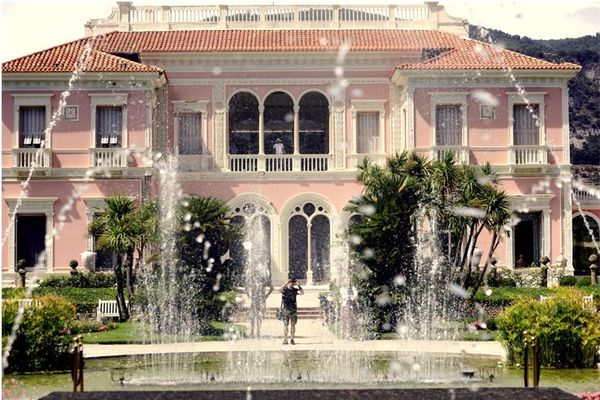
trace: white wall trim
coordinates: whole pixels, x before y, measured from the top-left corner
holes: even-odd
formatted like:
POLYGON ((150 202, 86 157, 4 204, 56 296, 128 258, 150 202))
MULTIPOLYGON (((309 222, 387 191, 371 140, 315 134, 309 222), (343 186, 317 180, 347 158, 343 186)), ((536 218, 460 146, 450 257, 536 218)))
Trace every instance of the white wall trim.
POLYGON ((200 155, 208 154, 207 142, 208 126, 208 108, 209 100, 203 100, 189 101, 185 100, 172 100, 173 108, 174 143, 175 154, 179 154, 179 114, 184 113, 199 113, 201 120, 201 133, 200 131, 201 139, 201 151, 200 155))
MULTIPOLYGON (((509 208, 514 212, 542 212, 542 232, 541 255, 551 257, 551 243, 552 239, 551 232, 551 207, 550 203, 555 196, 554 194, 523 194, 519 195, 508 195, 509 208)), ((507 268, 514 268, 515 263, 514 254, 515 241, 514 232, 514 228, 511 224, 509 231, 510 243, 506 248, 507 268)))
POLYGON ((508 99, 508 103, 507 107, 508 115, 509 143, 510 147, 514 145, 514 117, 513 115, 514 105, 525 104, 539 104, 539 115, 537 115, 539 123, 539 146, 546 146, 545 115, 545 98, 546 92, 528 92, 523 95, 516 92, 506 92, 508 99))
POLYGON ((19 113, 20 107, 35 106, 45 106, 45 141, 44 148, 51 148, 52 144, 52 132, 51 127, 52 113, 51 101, 54 94, 49 94, 19 93, 17 94, 12 94, 13 100, 13 108, 14 112, 13 121, 13 148, 18 149, 19 147, 19 139, 20 135, 19 128, 19 113))
POLYGON ((111 94, 107 93, 88 93, 88 95, 91 99, 91 129, 90 148, 96 148, 96 110, 98 106, 123 106, 122 116, 123 120, 122 125, 122 148, 128 148, 128 93, 115 93, 111 94))
POLYGON ((437 146, 436 139, 436 117, 437 115, 436 110, 438 105, 460 105, 462 124, 461 141, 461 146, 468 146, 468 118, 467 114, 468 106, 468 102, 467 97, 470 92, 430 92, 430 115, 431 139, 431 143, 435 146, 437 146))
POLYGON ((54 215, 54 203, 59 199, 56 197, 38 197, 34 198, 22 198, 18 210, 16 205, 20 202, 18 198, 6 198, 4 199, 9 208, 8 216, 9 220, 14 220, 15 222, 10 225, 8 240, 8 271, 11 272, 15 271, 16 264, 16 219, 16 215, 23 214, 45 214, 46 218, 46 236, 45 240, 46 272, 52 272, 54 269, 54 223, 53 219, 54 215))
POLYGON ((357 120, 357 114, 361 112, 377 112, 379 115, 379 134, 377 154, 385 154, 385 141, 386 137, 385 132, 385 126, 386 116, 385 109, 386 99, 373 99, 371 100, 351 100, 352 126, 352 134, 351 155, 357 155, 357 141, 358 137, 357 120))

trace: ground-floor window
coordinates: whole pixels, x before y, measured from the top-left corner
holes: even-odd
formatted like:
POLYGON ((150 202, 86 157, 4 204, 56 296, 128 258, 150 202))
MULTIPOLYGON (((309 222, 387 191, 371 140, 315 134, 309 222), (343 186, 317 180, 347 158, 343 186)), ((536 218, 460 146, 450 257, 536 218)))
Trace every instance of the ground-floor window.
POLYGON ((272 262, 271 247, 271 222, 268 216, 264 214, 265 210, 263 206, 258 206, 252 203, 245 203, 244 205, 234 208, 231 223, 239 225, 242 230, 242 238, 232 241, 229 248, 229 257, 240 284, 246 282, 247 274, 249 271, 256 270, 259 264, 264 265, 267 270, 259 269, 261 272, 271 277, 272 262))
POLYGON ((46 224, 46 215, 24 215, 18 214, 16 217, 15 227, 16 231, 16 260, 15 265, 20 260, 25 260, 25 266, 30 268, 35 266, 40 261, 40 256, 45 250, 46 224))
POLYGON ((528 267, 533 263, 539 263, 541 256, 542 230, 542 212, 531 212, 527 213, 516 213, 518 221, 514 228, 514 239, 515 268, 528 267))
POLYGON ((589 275, 590 273, 588 257, 597 252, 594 242, 599 243, 600 229, 599 225, 596 219, 588 215, 585 216, 579 215, 573 218, 573 264, 576 275, 589 275), (594 236, 594 241, 592 238, 592 233, 594 236))
POLYGON ((309 201, 301 206, 297 206, 294 211, 295 215, 290 218, 288 225, 289 271, 289 277, 299 279, 308 279, 309 274, 312 275, 312 283, 323 283, 328 281, 330 277, 330 218, 326 215, 322 206, 317 206, 309 201))

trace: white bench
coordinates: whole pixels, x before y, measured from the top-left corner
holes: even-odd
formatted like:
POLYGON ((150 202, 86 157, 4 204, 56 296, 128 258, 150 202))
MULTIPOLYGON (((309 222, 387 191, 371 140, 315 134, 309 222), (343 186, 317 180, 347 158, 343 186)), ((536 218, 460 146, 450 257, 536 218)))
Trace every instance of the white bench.
MULTIPOLYGON (((116 300, 99 300, 97 308, 97 320, 100 320, 105 317, 119 317, 119 312, 117 302, 116 300)), ((130 303, 126 302, 128 308, 130 303)))
POLYGON ((582 305, 584 310, 591 311, 596 311, 595 308, 593 297, 593 294, 592 294, 588 296, 582 296, 582 305))

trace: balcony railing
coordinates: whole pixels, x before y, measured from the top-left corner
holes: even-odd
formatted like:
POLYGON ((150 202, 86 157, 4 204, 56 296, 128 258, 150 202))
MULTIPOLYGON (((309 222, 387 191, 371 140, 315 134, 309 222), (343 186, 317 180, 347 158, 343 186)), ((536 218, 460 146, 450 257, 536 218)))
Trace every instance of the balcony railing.
POLYGON ((47 148, 21 148, 17 149, 13 149, 13 167, 22 170, 30 170, 31 168, 48 170, 51 166, 51 149, 47 148))
POLYGON ((434 2, 418 5, 376 5, 372 4, 356 5, 285 5, 281 6, 269 5, 246 6, 242 5, 198 6, 137 6, 129 2, 118 2, 118 6, 112 9, 112 14, 107 18, 89 20, 86 25, 87 33, 101 33, 117 29, 123 31, 209 29, 287 29, 373 29, 373 23, 377 23, 377 29, 431 29, 452 32, 466 37, 467 32, 463 19, 449 16, 443 7, 434 2))
POLYGON ((545 146, 535 145, 521 145, 517 146, 510 146, 510 157, 509 161, 511 165, 532 165, 547 164, 547 150, 545 146))
POLYGON ((90 148, 91 160, 91 167, 96 168, 116 168, 121 169, 127 167, 128 151, 127 149, 119 148, 90 148))
POLYGON ((464 146, 434 146, 431 151, 431 160, 442 160, 447 154, 452 153, 454 154, 454 158, 457 163, 469 164, 469 151, 468 147, 464 146))
POLYGON ((230 172, 323 172, 331 169, 333 156, 328 154, 269 155, 247 154, 241 155, 238 154, 234 155, 229 155, 229 160, 228 164, 230 172))
POLYGON ((593 186, 585 188, 582 187, 578 188, 574 188, 573 191, 575 198, 580 204, 585 205, 596 204, 600 204, 600 187, 596 186, 593 186))

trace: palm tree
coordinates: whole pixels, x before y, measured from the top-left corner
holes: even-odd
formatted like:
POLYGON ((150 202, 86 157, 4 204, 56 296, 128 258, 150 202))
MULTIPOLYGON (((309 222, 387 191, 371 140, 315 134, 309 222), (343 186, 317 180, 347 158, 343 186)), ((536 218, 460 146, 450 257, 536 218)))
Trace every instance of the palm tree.
POLYGON ((134 201, 128 197, 121 195, 118 195, 105 198, 106 208, 103 214, 99 217, 93 220, 89 227, 89 232, 95 235, 99 235, 96 246, 100 249, 106 249, 117 254, 117 261, 113 268, 117 286, 117 294, 116 298, 119 311, 119 321, 123 322, 128 320, 130 316, 124 295, 123 264, 130 266, 133 262, 127 258, 139 244, 140 236, 140 225, 136 217, 136 206, 134 201))

